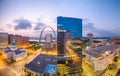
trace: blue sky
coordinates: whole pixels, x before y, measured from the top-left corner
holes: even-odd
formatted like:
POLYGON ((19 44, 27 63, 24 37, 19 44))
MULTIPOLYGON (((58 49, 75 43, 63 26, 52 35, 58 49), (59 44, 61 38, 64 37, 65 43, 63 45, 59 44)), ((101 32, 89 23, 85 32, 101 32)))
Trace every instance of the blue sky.
MULTIPOLYGON (((16 34, 16 33, 24 35, 31 36, 31 33, 33 36, 37 36, 38 35, 40 30, 43 27, 41 26, 47 25, 52 26, 56 31, 56 17, 59 16, 74 17, 83 19, 83 33, 84 37, 87 33, 91 32, 96 36, 103 36, 116 35, 120 35, 120 29, 119 31, 120 25, 120 0, 0 0, 0 31, 16 34), (29 25, 27 26, 22 26, 24 25, 29 25), (34 29, 37 28, 39 29, 34 29)), ((50 30, 49 28, 48 30, 50 30)))

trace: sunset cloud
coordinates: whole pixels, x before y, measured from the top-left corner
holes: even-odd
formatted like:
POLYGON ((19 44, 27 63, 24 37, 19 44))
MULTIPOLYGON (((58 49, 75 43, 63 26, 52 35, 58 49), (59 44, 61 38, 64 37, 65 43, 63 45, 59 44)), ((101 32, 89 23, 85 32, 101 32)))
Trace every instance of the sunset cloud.
POLYGON ((40 30, 44 25, 45 27, 45 24, 41 22, 37 23, 36 22, 36 27, 35 25, 34 30, 40 30))
POLYGON ((29 20, 21 18, 22 19, 17 19, 14 21, 16 24, 14 28, 16 30, 27 29, 31 29, 32 27, 31 22, 29 20))
POLYGON ((95 24, 89 21, 89 19, 83 19, 83 33, 86 37, 87 33, 93 33, 95 37, 96 36, 109 36, 107 37, 112 36, 116 36, 118 34, 113 33, 113 32, 101 29, 97 29, 99 28, 95 27, 95 24))

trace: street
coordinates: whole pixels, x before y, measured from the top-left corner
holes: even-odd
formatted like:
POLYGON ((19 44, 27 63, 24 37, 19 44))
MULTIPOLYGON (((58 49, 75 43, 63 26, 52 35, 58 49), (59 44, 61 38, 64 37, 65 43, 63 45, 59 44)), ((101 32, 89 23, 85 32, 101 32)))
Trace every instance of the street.
POLYGON ((91 66, 83 60, 82 59, 82 64, 83 72, 83 76, 97 76, 97 74, 96 74, 91 66))

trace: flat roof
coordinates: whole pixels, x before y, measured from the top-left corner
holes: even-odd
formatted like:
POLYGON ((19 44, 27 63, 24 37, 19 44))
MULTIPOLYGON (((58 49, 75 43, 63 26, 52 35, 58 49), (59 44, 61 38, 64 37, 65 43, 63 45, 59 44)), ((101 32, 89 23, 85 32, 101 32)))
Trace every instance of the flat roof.
POLYGON ((25 65, 25 69, 26 68, 37 73, 42 74, 43 74, 47 65, 47 64, 56 65, 57 65, 57 62, 56 55, 51 55, 43 54, 39 54, 34 60, 29 63, 25 65))
POLYGON ((105 45, 94 48, 92 48, 86 51, 85 52, 90 55, 94 57, 99 57, 99 56, 104 54, 106 52, 111 52, 111 53, 115 52, 116 49, 120 47, 120 45, 118 44, 113 44, 111 45, 105 45))

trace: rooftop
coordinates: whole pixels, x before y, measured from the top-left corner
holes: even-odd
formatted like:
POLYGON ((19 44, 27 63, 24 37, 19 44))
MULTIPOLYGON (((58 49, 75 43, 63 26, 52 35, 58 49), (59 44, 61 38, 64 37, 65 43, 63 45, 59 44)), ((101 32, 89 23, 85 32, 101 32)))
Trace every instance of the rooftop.
POLYGON ((26 51, 24 50, 17 49, 16 51, 15 49, 15 53, 16 55, 21 53, 26 51))
POLYGON ((4 52, 7 53, 11 52, 15 52, 16 55, 21 53, 24 52, 25 52, 25 50, 21 48, 18 48, 18 49, 14 51, 12 50, 8 47, 4 49, 4 52))
POLYGON ((39 55, 32 61, 28 64, 25 65, 26 68, 40 74, 43 74, 47 65, 49 64, 53 65, 57 65, 57 62, 56 55, 51 55, 41 54, 39 55))
POLYGON ((4 52, 7 53, 11 52, 13 51, 9 49, 11 48, 7 47, 5 49, 4 47, 4 52))
POLYGON ((17 45, 18 44, 14 41, 12 41, 11 44, 13 46, 17 45))
POLYGON ((105 45, 93 48, 90 49, 86 51, 86 53, 92 55, 90 56, 96 57, 103 56, 106 52, 111 53, 115 52, 116 49, 120 47, 120 45, 116 44, 112 44, 110 45, 105 45))

